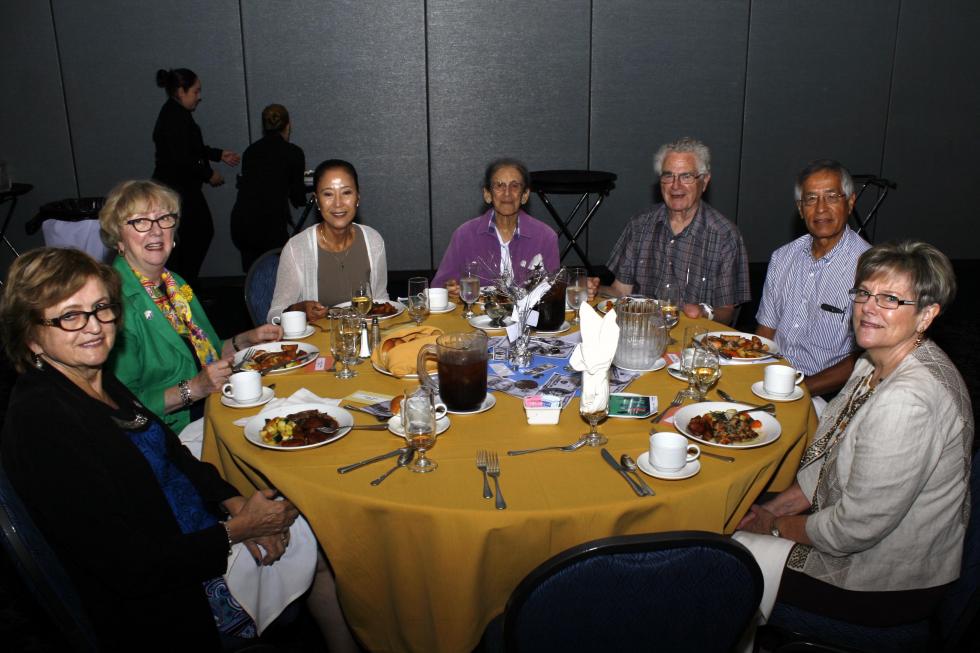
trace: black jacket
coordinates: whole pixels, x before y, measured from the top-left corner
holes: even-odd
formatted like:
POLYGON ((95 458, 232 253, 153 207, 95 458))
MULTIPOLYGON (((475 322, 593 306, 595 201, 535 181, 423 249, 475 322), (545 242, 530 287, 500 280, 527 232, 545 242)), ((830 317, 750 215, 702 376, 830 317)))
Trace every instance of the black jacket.
POLYGON ((198 189, 212 177, 212 171, 209 161, 220 161, 222 152, 220 149, 207 147, 203 141, 201 130, 194 120, 191 112, 185 108, 175 99, 169 98, 160 110, 153 132, 153 139, 155 146, 155 166, 152 179, 162 182, 182 194, 185 189, 198 189))

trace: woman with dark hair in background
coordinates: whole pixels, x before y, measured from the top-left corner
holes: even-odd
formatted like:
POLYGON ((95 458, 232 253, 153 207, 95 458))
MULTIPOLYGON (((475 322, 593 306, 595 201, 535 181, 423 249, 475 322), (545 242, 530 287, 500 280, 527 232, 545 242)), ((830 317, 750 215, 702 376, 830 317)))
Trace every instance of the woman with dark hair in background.
POLYGON ((263 137, 249 146, 242 155, 242 173, 238 180, 238 193, 236 202, 231 214, 231 228, 232 240, 241 253, 243 271, 247 273, 254 261, 266 251, 284 246, 289 236, 287 228, 290 217, 289 203, 298 208, 304 205, 306 199, 304 178, 305 158, 303 150, 290 142, 291 122, 288 110, 280 104, 271 104, 262 111, 263 137))
POLYGON ((206 182, 215 187, 224 183, 222 176, 210 166, 209 161, 221 161, 230 166, 237 166, 240 158, 236 152, 207 147, 204 143, 201 132, 192 115, 201 100, 201 81, 193 71, 183 68, 169 70, 159 69, 156 76, 157 85, 166 91, 168 98, 159 113, 153 132, 155 148, 155 166, 152 177, 176 191, 180 198, 182 213, 177 235, 179 246, 170 259, 169 266, 194 285, 214 234, 213 220, 202 190, 202 184, 206 182))

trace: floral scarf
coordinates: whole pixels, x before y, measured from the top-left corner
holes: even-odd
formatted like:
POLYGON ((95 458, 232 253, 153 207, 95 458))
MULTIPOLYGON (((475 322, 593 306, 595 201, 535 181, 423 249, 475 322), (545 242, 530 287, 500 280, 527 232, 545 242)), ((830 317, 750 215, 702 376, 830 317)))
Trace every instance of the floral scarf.
POLYGON ((165 269, 161 276, 164 292, 148 278, 132 267, 134 274, 160 311, 164 314, 174 330, 181 336, 189 338, 200 365, 203 367, 218 360, 219 356, 204 330, 194 322, 189 303, 193 297, 193 290, 186 284, 179 288, 172 274, 165 269))

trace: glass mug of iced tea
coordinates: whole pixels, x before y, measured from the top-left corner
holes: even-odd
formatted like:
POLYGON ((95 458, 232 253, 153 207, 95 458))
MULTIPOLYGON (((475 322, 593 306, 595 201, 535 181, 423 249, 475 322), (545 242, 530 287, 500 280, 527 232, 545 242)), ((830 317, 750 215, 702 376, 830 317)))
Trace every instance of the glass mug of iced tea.
POLYGON ((438 337, 435 345, 429 344, 421 348, 418 355, 417 368, 421 384, 439 393, 441 400, 451 412, 468 412, 480 409, 486 397, 487 387, 488 339, 486 334, 483 330, 470 333, 449 333, 438 337), (428 374, 426 364, 430 356, 436 357, 439 380, 438 385, 428 374))

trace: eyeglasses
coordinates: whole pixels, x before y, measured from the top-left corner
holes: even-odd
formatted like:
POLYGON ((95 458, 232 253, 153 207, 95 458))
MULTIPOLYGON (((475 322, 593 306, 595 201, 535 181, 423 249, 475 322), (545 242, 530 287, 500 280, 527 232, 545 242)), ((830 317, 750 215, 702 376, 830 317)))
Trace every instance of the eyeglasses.
POLYGON ((677 174, 665 172, 660 175, 660 183, 667 185, 672 184, 676 178, 683 184, 690 185, 703 176, 703 173, 684 172, 677 174))
POLYGON ((800 201, 804 206, 815 206, 822 196, 826 204, 831 205, 836 205, 845 199, 846 195, 835 191, 830 191, 821 195, 819 194, 808 194, 803 196, 800 201))
POLYGON ((40 319, 37 323, 44 326, 53 326, 69 332, 79 331, 87 325, 90 317, 94 316, 99 323, 112 323, 118 321, 120 303, 97 304, 92 311, 70 311, 58 317, 47 319, 40 319))
POLYGON ((847 292, 852 302, 857 303, 867 303, 870 298, 874 297, 876 303, 880 308, 892 310, 896 309, 903 305, 915 305, 917 301, 901 299, 894 295, 885 293, 873 294, 861 288, 853 288, 847 292))
POLYGON ((524 188, 524 183, 516 181, 509 182, 495 181, 491 183, 491 189, 494 194, 502 194, 509 190, 515 193, 520 193, 524 188))
POLYGON ((155 223, 163 229, 173 229, 177 224, 180 215, 173 213, 167 213, 155 218, 139 217, 126 221, 126 224, 131 226, 138 232, 142 233, 149 232, 155 223))

